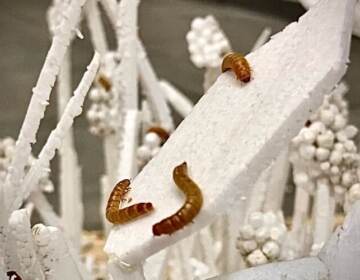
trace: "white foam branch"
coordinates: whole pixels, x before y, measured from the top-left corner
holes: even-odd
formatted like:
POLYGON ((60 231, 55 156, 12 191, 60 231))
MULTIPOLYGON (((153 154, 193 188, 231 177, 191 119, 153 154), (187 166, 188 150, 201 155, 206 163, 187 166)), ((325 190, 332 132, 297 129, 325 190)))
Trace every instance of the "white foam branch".
POLYGON ((192 110, 194 105, 193 104, 191 100, 176 88, 169 82, 162 79, 159 83, 163 90, 165 94, 165 96, 167 100, 172 106, 175 110, 177 112, 183 117, 186 117, 192 110))
POLYGON ((36 247, 34 243, 32 235, 30 222, 29 217, 25 209, 21 209, 13 212, 9 219, 9 229, 13 239, 15 240, 15 247, 13 248, 14 252, 16 249, 16 254, 19 261, 19 269, 21 269, 17 272, 21 275, 24 280, 38 279, 40 280, 45 278, 42 272, 41 267, 36 255, 36 247))
MULTIPOLYGON (((52 206, 48 201, 44 194, 40 191, 35 191, 30 194, 29 199, 33 204, 40 215, 44 223, 51 226, 54 226, 60 229, 63 229, 63 223, 60 218, 55 212, 52 206)), ((74 217, 74 212, 73 215, 74 217)))
POLYGON ((316 184, 316 191, 314 205, 315 203, 315 208, 313 212, 314 218, 314 223, 313 242, 311 250, 311 255, 317 255, 328 239, 333 229, 332 226, 333 217, 334 213, 332 212, 330 190, 330 186, 326 179, 322 180, 318 180, 316 184))
POLYGON ((130 109, 134 109, 138 107, 138 77, 137 54, 138 49, 137 44, 138 36, 137 32, 138 24, 138 9, 139 0, 122 0, 119 4, 117 10, 117 27, 116 31, 119 55, 121 56, 120 69, 119 74, 121 74, 121 79, 122 89, 121 94, 124 94, 123 99, 125 108, 130 109))
POLYGON ((122 102, 118 104, 118 111, 123 113, 122 128, 120 126, 118 147, 119 149, 118 155, 119 155, 117 170, 117 179, 131 178, 137 173, 136 164, 136 156, 135 152, 138 144, 138 127, 139 122, 138 103, 138 84, 137 45, 138 36, 137 32, 138 22, 138 9, 139 0, 122 0, 117 7, 117 20, 116 31, 118 47, 118 52, 122 60, 115 71, 116 77, 114 85, 116 91, 120 96, 122 102))
POLYGON ((245 215, 246 222, 251 213, 256 212, 263 211, 264 201, 265 203, 265 198, 269 180, 269 178, 271 175, 272 166, 268 166, 260 175, 259 178, 253 186, 250 197, 248 200, 249 201, 246 210, 246 217, 245 215))
POLYGON ((360 276, 360 268, 358 260, 360 259, 360 252, 359 248, 360 238, 360 201, 356 202, 347 216, 343 225, 338 228, 333 234, 331 238, 323 249, 319 256, 327 265, 330 271, 330 280, 338 280, 342 279, 351 280, 358 280, 360 276))
POLYGON ((297 254, 302 254, 299 250, 303 250, 302 246, 299 245, 299 241, 304 233, 305 229, 305 225, 307 221, 309 213, 310 201, 310 195, 308 191, 301 187, 297 187, 296 190, 295 197, 294 210, 292 222, 292 226, 290 234, 290 240, 289 240, 292 245, 297 245, 298 247, 293 249, 297 250, 297 254))
POLYGON ((99 0, 100 3, 103 7, 114 29, 116 28, 117 17, 116 16, 117 4, 117 0, 99 0))
POLYGON ((56 150, 60 148, 63 140, 72 124, 75 117, 81 114, 82 110, 82 106, 86 95, 96 75, 99 65, 99 56, 96 52, 88 68, 74 93, 74 96, 69 101, 57 126, 51 133, 38 158, 31 167, 24 180, 21 194, 18 194, 12 206, 12 210, 19 207, 23 199, 25 199, 36 186, 40 176, 45 168, 49 165, 50 160, 54 157, 56 150))
POLYGON ((49 99, 50 94, 55 82, 56 76, 60 72, 60 67, 68 47, 71 41, 73 32, 75 31, 80 17, 81 9, 86 0, 80 0, 78 1, 72 1, 64 20, 53 38, 51 46, 49 50, 35 87, 33 89, 33 94, 23 123, 17 141, 14 156, 6 180, 4 194, 6 197, 5 201, 7 208, 10 208, 18 192, 22 180, 24 176, 24 168, 31 153, 31 144, 36 142, 36 135, 42 118, 49 99))
MULTIPOLYGON (((75 149, 73 129, 70 128, 63 140, 61 148, 59 150, 60 159, 59 166, 60 170, 59 179, 60 189, 59 187, 60 199, 60 211, 63 221, 64 229, 71 238, 75 246, 79 248, 83 221, 83 207, 81 193, 82 187, 80 167, 78 163, 78 157, 75 149), (74 212, 76 211, 78 214, 74 219, 74 212)), ((58 119, 60 120, 62 115, 71 96, 72 90, 71 67, 71 49, 69 48, 64 58, 61 68, 57 83, 57 91, 58 119)), ((56 217, 49 211, 53 208, 45 206, 45 200, 47 203, 45 196, 42 196, 42 204, 46 208, 41 208, 37 207, 41 214, 46 224, 56 226, 56 217), (49 218, 52 223, 46 223, 49 218)), ((35 195, 40 199, 40 194, 35 195)))
POLYGON ((97 1, 98 0, 87 0, 87 2, 85 6, 85 13, 88 24, 88 27, 90 31, 91 36, 91 40, 95 50, 101 54, 102 55, 108 51, 108 47, 105 32, 102 24, 101 17, 98 6, 97 1))
POLYGON ((137 221, 113 228, 106 243, 105 249, 113 258, 133 264, 138 262, 211 223, 218 213, 223 212, 242 196, 247 196, 259 175, 299 131, 312 111, 320 105, 325 94, 330 92, 346 72, 350 43, 354 0, 340 1, 332 1, 324 0, 300 18, 299 22, 291 24, 282 32, 272 37, 271 41, 247 57, 252 68, 253 80, 244 86, 237 80, 232 72, 223 73, 216 82, 197 104, 193 110, 172 135, 155 158, 149 162, 133 181, 131 195, 134 202, 151 201, 156 209, 152 214, 137 221), (152 231, 153 225, 178 210, 184 202, 172 179, 173 168, 184 161, 188 163, 190 176, 198 183, 202 190, 204 201, 202 209, 194 222, 171 235, 154 237, 152 231))
POLYGON ((28 216, 31 217, 35 207, 34 205, 35 204, 30 201, 29 201, 24 205, 24 209, 26 209, 28 216))
POLYGON ((123 145, 120 149, 119 163, 118 170, 118 180, 129 178, 133 178, 137 173, 136 150, 138 142, 138 136, 140 120, 140 115, 139 111, 135 110, 126 110, 124 116, 124 125, 122 133, 123 133, 122 140, 123 145))
POLYGON ((290 163, 288 157, 288 150, 289 149, 285 148, 278 157, 273 164, 271 168, 271 173, 268 181, 268 185, 266 197, 264 203, 264 212, 271 211, 276 212, 282 209, 282 205, 283 199, 287 183, 288 175, 289 177, 290 163))
MULTIPOLYGON (((284 262, 278 263, 274 263, 253 268, 247 269, 232 274, 216 277, 208 280, 259 280, 257 279, 266 280, 282 280, 286 279, 297 280, 304 280, 302 279, 311 280, 329 280, 328 275, 328 270, 324 263, 315 257, 312 258, 306 258, 293 261, 284 262)), ((344 278, 338 278, 341 279, 346 279, 344 278)))
POLYGON ((265 27, 257 39, 252 48, 251 52, 255 51, 256 50, 266 43, 269 39, 272 31, 270 27, 265 27))
POLYGON ((142 43, 137 39, 138 55, 138 63, 140 82, 141 80, 144 92, 145 96, 146 95, 152 110, 153 115, 156 122, 158 123, 164 128, 168 130, 173 130, 174 126, 170 111, 167 105, 166 101, 165 96, 162 92, 164 89, 159 85, 157 77, 153 68, 149 61, 145 50, 142 43))
POLYGON ((142 125, 142 133, 145 134, 146 134, 146 132, 153 122, 152 123, 153 118, 148 101, 145 99, 143 99, 141 103, 141 111, 142 121, 141 119, 142 125))

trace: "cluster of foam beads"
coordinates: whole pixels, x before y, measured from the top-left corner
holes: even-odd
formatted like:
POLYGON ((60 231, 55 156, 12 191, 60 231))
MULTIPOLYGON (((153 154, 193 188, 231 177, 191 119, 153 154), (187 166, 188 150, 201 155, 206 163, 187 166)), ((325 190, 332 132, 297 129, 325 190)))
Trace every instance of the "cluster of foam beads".
POLYGON ((290 160, 294 166, 294 181, 298 187, 302 187, 313 194, 317 181, 325 179, 333 190, 337 204, 344 205, 345 199, 349 205, 360 198, 360 186, 359 182, 360 176, 359 170, 360 158, 353 138, 358 134, 358 129, 352 125, 348 125, 348 105, 343 96, 339 91, 325 97, 323 103, 317 112, 313 114, 305 126, 296 137, 292 140, 291 147, 290 160))
MULTIPOLYGON (((7 175, 8 169, 10 167, 11 161, 15 151, 15 140, 9 137, 5 137, 7 138, 0 139, 0 184, 4 183, 7 175)), ((39 189, 46 192, 53 192, 54 188, 53 184, 49 178, 49 174, 45 169, 39 181, 39 189)), ((28 162, 25 166, 25 172, 29 172, 28 171, 36 159, 31 155, 28 160, 28 162)))
POLYGON ((120 62, 119 56, 114 52, 110 52, 105 54, 102 60, 100 69, 94 86, 90 91, 89 96, 91 103, 86 115, 90 126, 89 130, 91 134, 102 137, 115 133, 117 125, 119 122, 118 116, 117 99, 113 85, 113 74, 117 66, 120 62))
POLYGON ((139 166, 142 167, 148 163, 159 151, 162 145, 165 143, 169 136, 168 132, 164 129, 160 127, 156 126, 155 126, 148 129, 143 138, 143 144, 137 148, 137 158, 139 166))
POLYGON ((254 212, 249 215, 246 223, 240 229, 240 230, 236 245, 240 253, 243 257, 249 267, 252 267, 279 260, 281 255, 281 245, 286 237, 287 230, 282 217, 281 214, 276 214, 270 211, 265 213, 259 212, 254 212))
POLYGON ((229 41, 224 34, 215 18, 210 15, 202 19, 201 17, 194 18, 191 24, 191 30, 187 33, 186 38, 188 45, 188 49, 190 53, 190 57, 195 66, 200 68, 205 67, 217 67, 221 64, 223 56, 231 50, 231 47, 229 41))

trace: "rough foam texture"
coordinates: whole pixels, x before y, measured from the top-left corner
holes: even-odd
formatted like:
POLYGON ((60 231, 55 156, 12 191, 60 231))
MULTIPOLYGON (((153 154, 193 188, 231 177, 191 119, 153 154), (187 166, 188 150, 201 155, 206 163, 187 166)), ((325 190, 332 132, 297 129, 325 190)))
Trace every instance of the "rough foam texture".
POLYGON ((228 275, 221 276, 209 279, 210 280, 278 280, 326 280, 328 275, 328 271, 325 265, 317 258, 306 258, 297 260, 279 263, 276 263, 265 265, 255 268, 248 269, 228 275))
POLYGON ((359 247, 360 233, 359 229, 360 227, 360 201, 357 201, 354 205, 351 211, 347 216, 344 224, 337 229, 330 240, 319 255, 322 260, 326 263, 330 271, 330 280, 356 280, 360 279, 360 269, 359 265, 360 253, 359 247))
POLYGON ((248 195, 253 184, 267 165, 299 131, 312 111, 320 105, 323 98, 339 81, 346 71, 346 64, 348 60, 352 22, 352 11, 355 4, 355 0, 341 1, 324 0, 310 10, 296 23, 292 23, 282 32, 274 36, 271 41, 247 57, 252 68, 253 79, 245 85, 235 79, 235 75, 231 72, 224 73, 198 103, 188 117, 183 121, 158 154, 142 171, 132 183, 131 195, 133 203, 151 200, 156 210, 148 216, 128 224, 114 227, 110 234, 105 249, 113 259, 131 263, 136 263, 211 223, 214 217, 227 209, 234 200, 248 195), (188 163, 190 176, 198 183, 202 190, 205 204, 194 222, 170 236, 153 237, 152 225, 175 212, 182 205, 184 198, 175 185, 172 179, 172 171, 174 167, 184 161, 188 163))

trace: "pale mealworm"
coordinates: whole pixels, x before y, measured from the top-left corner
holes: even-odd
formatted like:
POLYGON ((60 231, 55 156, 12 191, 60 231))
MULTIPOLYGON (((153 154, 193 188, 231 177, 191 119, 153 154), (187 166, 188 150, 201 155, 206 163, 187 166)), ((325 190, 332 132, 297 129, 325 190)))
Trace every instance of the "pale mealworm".
POLYGON ((229 70, 233 70, 239 80, 245 83, 249 82, 251 79, 251 69, 249 64, 245 57, 239 53, 229 53, 223 58, 222 67, 222 72, 228 71, 229 70))
POLYGON ((119 210, 120 203, 124 200, 124 197, 130 189, 130 181, 127 179, 125 179, 116 184, 109 198, 106 209, 106 217, 108 221, 114 224, 121 224, 126 223, 146 214, 150 212, 154 209, 152 203, 147 202, 145 203, 138 203, 119 210))
POLYGON ((157 236, 164 234, 171 234, 176 231, 182 228, 186 225, 190 223, 199 212, 201 208, 203 203, 203 199, 201 191, 197 184, 188 176, 187 167, 186 161, 180 165, 174 168, 173 173, 173 178, 177 186, 183 191, 186 196, 185 202, 181 208, 174 214, 164 219, 158 223, 154 224, 152 230, 154 235, 157 236))

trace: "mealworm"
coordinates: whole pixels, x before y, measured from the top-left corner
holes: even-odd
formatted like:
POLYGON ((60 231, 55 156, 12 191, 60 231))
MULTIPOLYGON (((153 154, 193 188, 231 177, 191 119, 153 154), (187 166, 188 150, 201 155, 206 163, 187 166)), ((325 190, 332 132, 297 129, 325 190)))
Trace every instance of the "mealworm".
POLYGON ((187 167, 186 161, 180 165, 174 168, 173 173, 173 177, 174 181, 179 188, 183 191, 186 196, 185 202, 181 208, 174 214, 164 219, 158 223, 154 224, 152 230, 154 235, 157 236, 164 234, 171 234, 176 231, 182 228, 186 225, 190 223, 199 212, 201 208, 203 203, 203 199, 201 191, 197 184, 188 176, 187 167))
POLYGON ((222 72, 228 71, 229 70, 233 70, 239 80, 246 83, 250 81, 251 77, 251 69, 249 64, 245 57, 239 53, 228 53, 224 58, 222 64, 222 72))
POLYGON ((108 221, 114 224, 122 224, 128 222, 146 214, 152 211, 153 207, 152 203, 147 202, 145 203, 138 203, 127 207, 122 209, 119 209, 120 204, 124 197, 130 190, 130 181, 127 179, 125 179, 116 184, 109 198, 106 209, 106 217, 108 221))
POLYGON ((170 135, 169 134, 165 129, 159 126, 152 126, 154 127, 150 127, 147 131, 148 133, 152 132, 156 134, 160 137, 161 141, 161 145, 162 145, 166 142, 170 135))
POLYGON ((111 85, 112 87, 111 83, 108 78, 101 74, 99 74, 97 80, 97 81, 106 91, 110 91, 111 89, 111 85))
POLYGON ((8 280, 22 280, 22 278, 14 271, 8 271, 7 274, 7 276, 9 276, 8 280))

